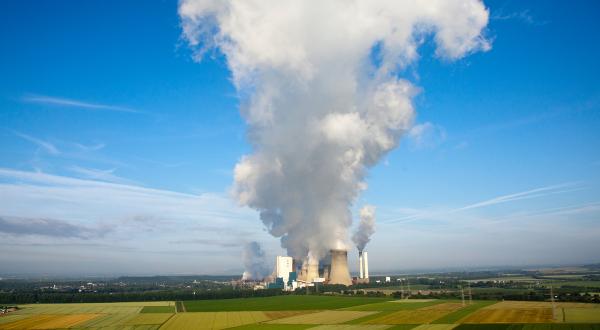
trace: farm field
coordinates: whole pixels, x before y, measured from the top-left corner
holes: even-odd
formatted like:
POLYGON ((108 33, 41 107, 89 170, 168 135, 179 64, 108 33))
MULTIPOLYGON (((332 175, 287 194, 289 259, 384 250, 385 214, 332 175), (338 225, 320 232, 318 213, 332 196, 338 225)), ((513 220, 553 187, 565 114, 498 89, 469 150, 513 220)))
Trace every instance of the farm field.
POLYGON ((184 304, 187 312, 216 311, 264 311, 287 310, 315 310, 336 309, 368 304, 389 301, 389 299, 383 298, 349 297, 327 296, 316 296, 289 295, 285 296, 279 296, 259 298, 244 298, 234 299, 185 301, 184 304))
POLYGON ((143 330, 166 329, 184 329, 287 330, 384 330, 453 330, 600 330, 600 304, 556 303, 554 314, 550 302, 506 301, 477 301, 464 305, 458 300, 393 300, 382 298, 290 295, 275 297, 177 302, 186 309, 175 309, 176 302, 97 303, 87 304, 41 304, 21 305, 19 310, 0 317, 0 329, 86 329, 101 330, 122 329, 143 330))

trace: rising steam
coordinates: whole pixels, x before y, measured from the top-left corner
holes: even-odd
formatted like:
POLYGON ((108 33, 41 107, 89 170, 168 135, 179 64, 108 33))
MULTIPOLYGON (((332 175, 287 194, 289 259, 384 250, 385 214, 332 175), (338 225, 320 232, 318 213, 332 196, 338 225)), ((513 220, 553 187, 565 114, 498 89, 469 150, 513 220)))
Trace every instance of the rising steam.
POLYGON ((328 1, 292 0, 181 0, 179 9, 184 37, 196 51, 196 59, 200 60, 205 52, 212 49, 222 52, 225 56, 241 101, 241 112, 248 125, 248 137, 254 152, 241 158, 235 169, 234 194, 240 203, 258 210, 262 220, 272 235, 279 237, 291 257, 302 258, 308 255, 321 259, 331 248, 346 248, 351 220, 350 208, 359 193, 366 188, 365 172, 397 145, 400 137, 410 129, 415 115, 412 100, 418 89, 410 82, 400 77, 406 67, 418 59, 418 48, 430 35, 437 48, 436 55, 449 60, 458 59, 471 52, 490 49, 482 33, 488 21, 488 12, 482 2, 475 0, 432 0, 428 1, 400 0, 334 0, 328 1))
POLYGON ((245 244, 242 253, 242 258, 244 265, 244 272, 242 278, 244 280, 261 280, 269 274, 269 269, 266 263, 265 254, 258 242, 253 241, 245 244))
POLYGON ((352 237, 352 240, 355 244, 359 251, 363 251, 366 245, 370 240, 375 231, 375 207, 370 205, 366 205, 359 210, 360 220, 359 225, 356 231, 352 237))

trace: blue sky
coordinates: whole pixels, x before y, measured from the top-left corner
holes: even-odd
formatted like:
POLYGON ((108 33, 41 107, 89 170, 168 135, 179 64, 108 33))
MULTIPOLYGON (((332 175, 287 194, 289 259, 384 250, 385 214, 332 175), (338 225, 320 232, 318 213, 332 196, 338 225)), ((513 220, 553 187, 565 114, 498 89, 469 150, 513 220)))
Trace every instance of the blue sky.
MULTIPOLYGON (((281 253, 278 241, 264 231, 255 211, 237 206, 229 197, 233 167, 250 148, 225 59, 216 51, 197 63, 182 38, 176 1, 6 1, 0 4, 0 186, 0 244, 7 253, 0 256, 3 273, 239 273, 241 242, 254 239, 262 243, 270 256, 281 253)), ((422 90, 416 100, 418 134, 410 134, 368 176, 369 187, 356 202, 376 205, 378 230, 368 248, 373 271, 455 267, 596 262, 600 246, 600 73, 599 6, 596 2, 484 1, 491 14, 486 34, 493 48, 451 63, 436 57, 431 43, 423 44, 419 61, 402 73, 422 90)))

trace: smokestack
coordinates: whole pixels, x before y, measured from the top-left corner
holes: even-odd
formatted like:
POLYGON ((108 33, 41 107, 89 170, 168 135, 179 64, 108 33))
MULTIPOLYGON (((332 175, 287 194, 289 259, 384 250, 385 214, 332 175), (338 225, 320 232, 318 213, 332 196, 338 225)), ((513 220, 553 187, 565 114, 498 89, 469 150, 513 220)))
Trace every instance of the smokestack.
POLYGON ((367 252, 363 252, 362 254, 363 258, 364 268, 364 278, 367 279, 369 278, 368 263, 368 254, 367 252))
POLYGON ((348 268, 347 259, 347 250, 331 250, 331 268, 329 280, 329 284, 342 284, 348 286, 352 284, 352 282, 348 268))
POLYGON ((363 252, 361 251, 359 251, 359 277, 360 279, 364 278, 363 265, 363 252))

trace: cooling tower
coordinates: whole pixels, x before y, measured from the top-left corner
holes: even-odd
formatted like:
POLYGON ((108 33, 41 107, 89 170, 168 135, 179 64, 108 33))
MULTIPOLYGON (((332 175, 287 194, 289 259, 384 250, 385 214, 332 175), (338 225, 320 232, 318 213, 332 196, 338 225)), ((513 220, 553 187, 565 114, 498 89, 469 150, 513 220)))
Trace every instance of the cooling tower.
POLYGON ((347 262, 347 250, 331 250, 331 270, 329 276, 329 284, 342 284, 348 286, 352 284, 347 262))
POLYGON ((306 282, 313 282, 315 278, 319 278, 319 268, 318 270, 319 264, 318 259, 314 258, 310 258, 308 262, 307 272, 306 277, 306 282))

